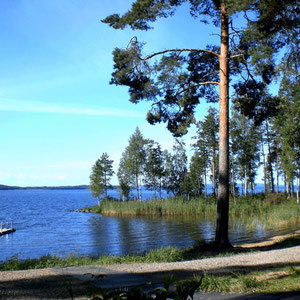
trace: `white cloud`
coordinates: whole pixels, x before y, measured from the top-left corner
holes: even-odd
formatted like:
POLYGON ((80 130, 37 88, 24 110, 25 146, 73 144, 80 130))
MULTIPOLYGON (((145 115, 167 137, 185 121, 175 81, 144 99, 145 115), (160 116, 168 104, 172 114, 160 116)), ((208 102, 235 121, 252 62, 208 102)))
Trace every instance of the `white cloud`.
POLYGON ((94 108, 74 106, 60 105, 36 101, 25 101, 6 99, 0 99, 0 111, 24 112, 37 113, 42 113, 65 114, 78 115, 101 116, 105 116, 128 117, 135 117, 137 118, 144 117, 144 115, 137 112, 128 111, 124 110, 119 110, 112 108, 104 108, 94 107, 94 108))

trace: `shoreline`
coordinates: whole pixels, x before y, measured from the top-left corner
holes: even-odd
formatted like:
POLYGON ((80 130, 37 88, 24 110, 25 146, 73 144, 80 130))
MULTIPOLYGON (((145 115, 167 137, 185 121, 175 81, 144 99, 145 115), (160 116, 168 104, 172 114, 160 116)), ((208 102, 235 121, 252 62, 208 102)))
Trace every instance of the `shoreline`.
POLYGON ((253 243, 247 243, 239 245, 233 246, 236 247, 241 247, 246 249, 249 248, 253 248, 257 247, 257 248, 275 245, 276 244, 288 238, 290 238, 300 236, 300 229, 297 230, 289 234, 275 236, 267 239, 267 240, 261 242, 253 243))

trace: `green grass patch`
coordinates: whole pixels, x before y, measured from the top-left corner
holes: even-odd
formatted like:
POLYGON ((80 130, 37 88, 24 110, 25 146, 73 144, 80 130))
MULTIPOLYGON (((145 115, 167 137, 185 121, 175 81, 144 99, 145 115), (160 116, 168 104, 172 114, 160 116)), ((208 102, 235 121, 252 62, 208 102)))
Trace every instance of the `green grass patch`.
MULTIPOLYGON (((259 271, 251 272, 246 274, 242 273, 231 273, 230 275, 220 276, 216 275, 204 274, 201 285, 198 289, 198 291, 205 292, 239 293, 265 293, 298 292, 300 291, 300 264, 292 267, 279 268, 271 270, 259 271)), ((197 282, 201 278, 197 276, 193 279, 197 282)))
POLYGON ((19 259, 18 256, 15 256, 5 262, 0 264, 0 271, 16 270, 35 269, 54 267, 72 266, 89 265, 108 265, 112 264, 133 263, 140 263, 163 262, 171 262, 184 260, 186 256, 184 251, 174 247, 167 247, 152 250, 148 252, 141 254, 130 255, 120 256, 105 256, 105 255, 97 257, 87 256, 83 256, 69 255, 65 258, 57 256, 50 256, 52 255, 43 256, 37 259, 19 259))

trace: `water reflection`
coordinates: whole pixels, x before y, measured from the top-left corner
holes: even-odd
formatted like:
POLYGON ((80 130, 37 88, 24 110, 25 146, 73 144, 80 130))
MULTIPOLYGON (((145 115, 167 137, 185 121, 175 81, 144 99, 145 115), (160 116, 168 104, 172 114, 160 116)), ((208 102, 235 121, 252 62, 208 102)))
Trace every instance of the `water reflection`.
MULTIPOLYGON (((64 256, 72 252, 79 255, 119 254, 140 253, 155 248, 170 246, 185 247, 193 245, 196 241, 203 240, 210 241, 214 239, 215 227, 215 220, 207 219, 203 220, 198 217, 106 217, 94 214, 77 213, 73 210, 83 207, 95 205, 96 200, 92 198, 88 190, 76 191, 77 190, 51 191, 44 190, 34 191, 1 191, 0 196, 1 207, 0 220, 7 221, 12 221, 17 229, 15 233, 0 237, 0 261, 7 259, 16 254, 21 258, 34 258, 49 254, 54 255, 58 254, 64 256)), ((260 241, 271 236, 288 233, 299 228, 296 224, 289 224, 285 227, 266 229, 262 223, 257 222, 255 226, 250 227, 244 220, 231 220, 229 229, 230 241, 235 244, 247 242, 260 241)))
MULTIPOLYGON (((169 246, 175 246, 181 248, 191 246, 198 240, 213 241, 215 232, 215 222, 212 220, 202 220, 195 218, 185 217, 113 217, 93 216, 90 220, 91 224, 91 233, 95 254, 101 253, 106 254, 121 255, 133 253, 141 253, 151 249, 169 246)), ((259 223, 251 229, 241 221, 231 222, 229 230, 230 241, 235 244, 239 244, 247 242, 257 242, 274 235, 274 230, 265 230, 263 224, 259 223)), ((280 235, 298 229, 294 228, 288 227, 280 231, 280 235)))

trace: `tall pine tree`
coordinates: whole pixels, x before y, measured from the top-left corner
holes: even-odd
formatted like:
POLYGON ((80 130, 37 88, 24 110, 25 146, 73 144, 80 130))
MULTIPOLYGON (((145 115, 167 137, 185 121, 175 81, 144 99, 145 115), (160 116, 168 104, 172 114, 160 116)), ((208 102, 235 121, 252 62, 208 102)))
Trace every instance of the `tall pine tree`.
POLYGON ((168 49, 157 52, 147 56, 142 55, 142 45, 134 37, 127 49, 114 49, 114 71, 112 75, 112 84, 129 86, 130 101, 137 103, 144 99, 154 102, 147 116, 148 121, 152 124, 163 121, 167 123, 167 128, 177 136, 185 134, 188 126, 194 121, 194 112, 202 97, 214 102, 217 98, 215 87, 219 88, 219 183, 217 213, 217 221, 215 241, 218 247, 225 248, 230 245, 228 238, 229 184, 229 75, 237 75, 244 81, 234 85, 241 93, 246 85, 247 94, 257 94, 254 103, 259 101, 261 85, 256 83, 260 74, 265 83, 270 83, 274 70, 273 66, 275 53, 289 41, 284 29, 290 30, 295 24, 294 17, 298 15, 292 10, 298 5, 296 0, 285 1, 281 0, 200 0, 135 0, 132 4, 131 9, 122 16, 115 14, 107 17, 102 21, 117 29, 123 29, 128 26, 134 30, 147 30, 151 28, 149 24, 157 19, 171 16, 177 7, 188 1, 191 15, 195 18, 206 21, 210 19, 214 25, 220 27, 220 45, 208 46, 204 49, 199 48, 195 49, 188 48, 168 49), (239 30, 233 27, 233 14, 243 11, 247 24, 247 30, 239 30), (257 73, 253 76, 247 63, 251 59, 252 63, 257 65, 257 73), (150 59, 161 56, 160 61, 150 65, 150 59), (250 20, 247 15, 248 11, 253 12, 254 20, 250 20), (280 44, 277 39, 278 35, 286 39, 280 44), (271 27, 266 28, 266 24, 271 27))

